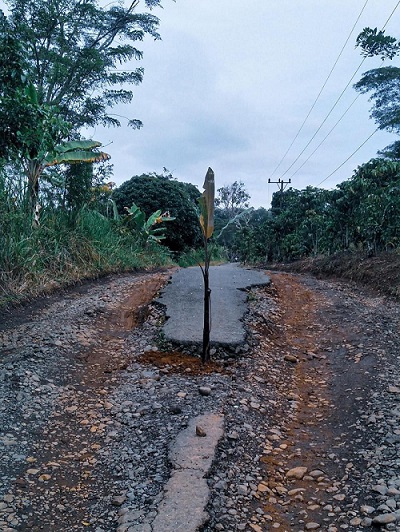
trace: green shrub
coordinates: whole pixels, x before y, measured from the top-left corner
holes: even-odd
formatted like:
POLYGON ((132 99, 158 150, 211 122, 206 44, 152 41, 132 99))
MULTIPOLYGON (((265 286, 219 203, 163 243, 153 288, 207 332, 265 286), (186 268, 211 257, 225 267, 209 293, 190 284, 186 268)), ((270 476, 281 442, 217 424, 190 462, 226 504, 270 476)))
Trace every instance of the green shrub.
POLYGON ((137 205, 149 218, 159 208, 163 213, 167 212, 175 219, 166 225, 164 244, 173 251, 179 253, 193 247, 201 246, 202 239, 198 216, 197 198, 201 195, 194 185, 179 182, 162 176, 150 174, 132 177, 113 192, 113 198, 121 215, 125 213, 125 207, 129 208, 133 204, 137 205))

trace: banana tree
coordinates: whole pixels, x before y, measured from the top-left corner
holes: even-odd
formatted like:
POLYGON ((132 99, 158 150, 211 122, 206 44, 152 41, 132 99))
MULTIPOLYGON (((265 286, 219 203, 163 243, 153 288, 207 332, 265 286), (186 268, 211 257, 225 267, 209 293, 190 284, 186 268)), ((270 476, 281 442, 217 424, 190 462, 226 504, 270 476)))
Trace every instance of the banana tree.
POLYGON ((146 221, 145 214, 134 202, 130 208, 124 207, 127 212, 127 216, 124 221, 130 227, 146 242, 154 241, 158 243, 165 238, 164 232, 166 227, 158 227, 161 223, 175 220, 175 217, 170 216, 169 212, 162 213, 162 211, 158 210, 151 214, 146 221))
POLYGON ((70 133, 71 125, 61 118, 56 107, 42 103, 37 89, 32 83, 28 83, 20 95, 25 113, 19 130, 17 134, 17 140, 15 149, 24 169, 28 184, 28 207, 31 215, 33 210, 38 212, 39 182, 44 170, 50 166, 85 162, 90 163, 108 160, 111 156, 98 150, 102 143, 91 140, 79 140, 68 142, 62 142, 70 133))
POLYGON ((210 343, 211 321, 211 291, 209 283, 209 270, 211 254, 208 245, 208 241, 212 235, 214 230, 214 214, 215 192, 215 181, 213 169, 208 168, 203 187, 204 191, 199 199, 200 207, 200 224, 203 232, 204 248, 204 268, 200 265, 203 276, 204 284, 204 312, 203 335, 202 364, 210 361, 210 343))
POLYGON ((48 153, 42 160, 36 159, 28 160, 25 168, 30 186, 30 190, 32 195, 30 199, 31 206, 35 208, 34 226, 39 224, 38 214, 39 212, 38 198, 39 188, 39 180, 44 170, 48 167, 64 164, 91 163, 105 161, 111 157, 107 154, 97 149, 101 146, 100 142, 92 140, 76 140, 78 141, 65 142, 55 146, 51 153, 48 153))

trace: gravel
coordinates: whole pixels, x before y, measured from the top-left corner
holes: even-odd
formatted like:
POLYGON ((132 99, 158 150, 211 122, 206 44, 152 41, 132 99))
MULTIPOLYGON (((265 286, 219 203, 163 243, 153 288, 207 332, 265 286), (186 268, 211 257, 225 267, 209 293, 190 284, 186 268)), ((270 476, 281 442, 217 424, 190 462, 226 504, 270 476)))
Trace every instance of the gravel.
POLYGON ((193 418, 205 414, 223 415, 225 426, 207 482, 211 493, 206 510, 210 517, 202 532, 223 530, 358 531, 376 527, 400 532, 400 386, 399 341, 400 305, 346 284, 273 273, 273 288, 257 288, 249 292, 249 311, 244 321, 248 336, 245 344, 234 350, 213 350, 219 363, 206 372, 189 364, 182 366, 170 359, 164 364, 149 363, 147 356, 175 350, 189 354, 190 347, 168 345, 159 333, 165 316, 158 304, 150 304, 143 323, 130 331, 121 324, 121 305, 137 286, 146 287, 151 274, 114 277, 48 300, 39 307, 28 307, 6 317, 0 331, 0 529, 6 531, 52 531, 91 530, 98 532, 150 532, 172 471, 169 455, 171 446, 193 418))

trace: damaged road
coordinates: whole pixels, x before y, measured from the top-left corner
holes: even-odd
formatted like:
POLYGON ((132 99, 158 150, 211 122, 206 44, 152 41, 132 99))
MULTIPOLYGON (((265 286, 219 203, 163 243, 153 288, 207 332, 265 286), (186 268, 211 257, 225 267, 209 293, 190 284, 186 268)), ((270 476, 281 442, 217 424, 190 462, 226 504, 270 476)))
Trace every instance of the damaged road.
MULTIPOLYGON (((245 343, 246 332, 241 319, 247 310, 247 290, 253 287, 269 285, 270 279, 264 272, 243 268, 238 264, 230 263, 217 266, 211 266, 209 270, 211 294, 211 343, 233 347, 245 343)), ((188 344, 201 344, 203 332, 204 288, 202 273, 200 267, 190 267, 192 268, 181 269, 174 273, 170 282, 162 291, 157 301, 166 307, 165 311, 167 320, 163 327, 163 331, 167 340, 175 343, 188 344)))
POLYGON ((175 526, 171 508, 181 511, 176 481, 180 474, 194 474, 203 486, 186 517, 198 513, 199 520, 187 525, 206 532, 217 530, 236 531, 358 531, 378 527, 384 530, 400 530, 400 426, 399 303, 345 283, 317 280, 311 277, 268 272, 272 286, 253 288, 248 292, 248 311, 243 322, 248 337, 240 350, 218 347, 212 364, 203 368, 190 346, 168 343, 160 332, 166 319, 161 306, 153 303, 172 271, 109 278, 9 313, 0 325, 0 530, 28 531, 162 532, 175 526), (192 461, 197 445, 208 444, 207 463, 203 469, 192 461), (179 449, 189 449, 189 465, 183 466, 179 449))

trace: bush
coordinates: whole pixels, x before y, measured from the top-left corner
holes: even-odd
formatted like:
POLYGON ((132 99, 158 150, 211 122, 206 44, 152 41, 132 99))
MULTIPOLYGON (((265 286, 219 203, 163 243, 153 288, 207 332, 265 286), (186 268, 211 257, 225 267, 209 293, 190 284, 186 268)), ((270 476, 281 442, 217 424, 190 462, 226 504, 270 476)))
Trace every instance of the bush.
POLYGON ((129 207, 134 203, 144 211, 147 217, 160 208, 164 212, 168 212, 177 219, 166 224, 165 240, 162 242, 174 252, 181 252, 191 248, 195 248, 201 245, 202 239, 196 201, 201 194, 194 185, 183 183, 157 175, 134 176, 113 192, 113 198, 120 214, 124 213, 125 207, 129 207))

